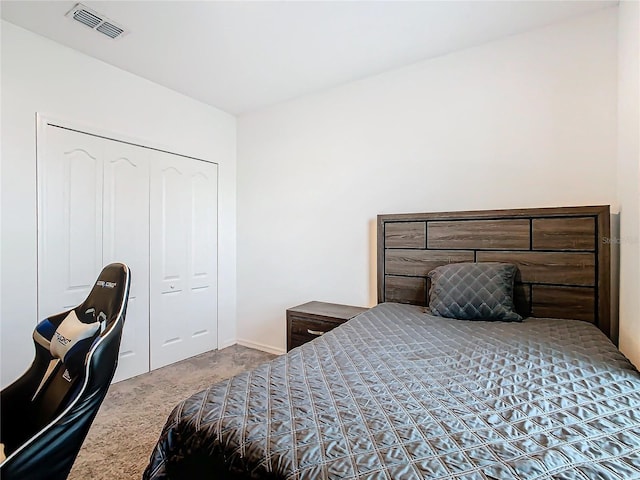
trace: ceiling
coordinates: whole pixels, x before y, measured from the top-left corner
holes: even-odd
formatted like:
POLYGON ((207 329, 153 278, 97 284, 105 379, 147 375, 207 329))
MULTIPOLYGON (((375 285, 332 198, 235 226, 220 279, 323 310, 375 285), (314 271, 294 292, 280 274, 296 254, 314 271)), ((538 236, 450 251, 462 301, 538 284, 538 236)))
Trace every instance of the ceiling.
POLYGON ((113 40, 65 16, 77 1, 52 1, 2 1, 0 5, 3 19, 108 63, 233 114, 239 114, 457 50, 616 5, 618 1, 413 1, 307 1, 249 2, 177 1, 87 1, 83 4, 123 26, 131 32, 121 38, 113 40))

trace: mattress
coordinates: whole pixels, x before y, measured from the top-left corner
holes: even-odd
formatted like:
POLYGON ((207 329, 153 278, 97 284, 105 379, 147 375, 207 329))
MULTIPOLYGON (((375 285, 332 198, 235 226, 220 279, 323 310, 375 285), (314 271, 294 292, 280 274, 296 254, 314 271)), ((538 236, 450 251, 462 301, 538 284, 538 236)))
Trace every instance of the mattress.
POLYGON ((213 385, 178 404, 168 419, 143 477, 149 479, 207 478, 270 479, 602 479, 621 480, 640 479, 640 374, 596 326, 576 320, 528 319, 520 323, 451 320, 428 315, 423 307, 386 303, 377 306, 311 342, 254 369, 213 385))

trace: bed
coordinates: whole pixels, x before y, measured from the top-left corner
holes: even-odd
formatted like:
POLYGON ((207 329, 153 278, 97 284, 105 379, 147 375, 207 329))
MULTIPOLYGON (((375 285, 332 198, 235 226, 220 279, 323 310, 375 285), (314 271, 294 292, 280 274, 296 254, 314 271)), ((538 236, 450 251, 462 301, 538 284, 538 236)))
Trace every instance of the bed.
POLYGON ((209 387, 177 405, 168 419, 143 477, 147 479, 209 478, 252 479, 640 479, 640 374, 615 347, 617 324, 610 312, 609 208, 600 206, 559 208, 391 215, 378 216, 378 305, 311 342, 254 369, 209 387), (525 318, 522 322, 460 320, 433 315, 434 269, 466 263, 483 266, 495 262, 517 266, 512 303, 525 318))

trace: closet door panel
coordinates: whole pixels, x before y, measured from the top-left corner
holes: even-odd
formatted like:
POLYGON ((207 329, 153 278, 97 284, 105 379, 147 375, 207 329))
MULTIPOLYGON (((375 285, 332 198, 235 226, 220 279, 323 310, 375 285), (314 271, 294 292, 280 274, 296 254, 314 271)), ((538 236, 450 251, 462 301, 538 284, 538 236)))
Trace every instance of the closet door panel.
POLYGON ((105 265, 114 262, 123 262, 129 266, 132 277, 127 311, 120 348, 118 368, 114 377, 114 382, 149 371, 149 181, 148 150, 143 148, 107 140, 104 167, 104 214, 103 257, 105 265))
POLYGON ((181 159, 172 155, 156 152, 151 158, 150 233, 150 361, 152 370, 171 363, 188 356, 188 329, 190 310, 188 295, 185 289, 187 269, 188 247, 187 226, 190 222, 190 215, 187 191, 187 173, 181 159))
MULTIPOLYGON (((174 162, 164 166, 159 173, 160 184, 158 193, 160 205, 159 218, 160 223, 159 228, 161 233, 160 238, 153 239, 162 242, 160 246, 161 289, 164 294, 181 293, 186 282, 187 266, 187 251, 188 233, 187 226, 190 222, 188 207, 188 193, 186 189, 187 175, 185 167, 174 162)), ((155 210, 155 204, 151 210, 155 210)))
POLYGON ((196 351, 208 351, 212 342, 217 346, 217 188, 217 169, 215 165, 203 162, 193 162, 190 181, 190 192, 192 217, 189 274, 190 272, 190 297, 196 313, 190 320, 191 341, 196 351))
POLYGON ((48 125, 44 130, 45 139, 43 151, 38 155, 38 178, 39 268, 38 313, 39 319, 76 306, 85 299, 102 267, 102 207, 103 163, 102 144, 99 138, 48 125))
POLYGON ((191 204, 192 216, 191 257, 190 262, 191 284, 192 289, 201 289, 215 287, 217 275, 216 266, 216 256, 211 253, 217 251, 217 197, 216 193, 217 175, 217 169, 215 165, 198 162, 203 164, 194 166, 198 169, 191 178, 191 204))
POLYGON ((216 249, 216 233, 217 211, 216 205, 217 169, 214 165, 179 156, 156 152, 151 160, 150 255, 150 274, 151 318, 150 333, 152 369, 216 348, 217 344, 216 249))

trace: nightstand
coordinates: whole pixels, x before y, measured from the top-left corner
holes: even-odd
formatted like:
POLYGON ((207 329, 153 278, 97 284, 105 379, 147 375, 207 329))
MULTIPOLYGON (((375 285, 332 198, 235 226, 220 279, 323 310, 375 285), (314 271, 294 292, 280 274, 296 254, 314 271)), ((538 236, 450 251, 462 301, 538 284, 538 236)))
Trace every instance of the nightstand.
POLYGON ((354 317, 368 310, 367 308, 313 301, 286 310, 287 324, 287 351, 303 344, 321 335, 354 317))

